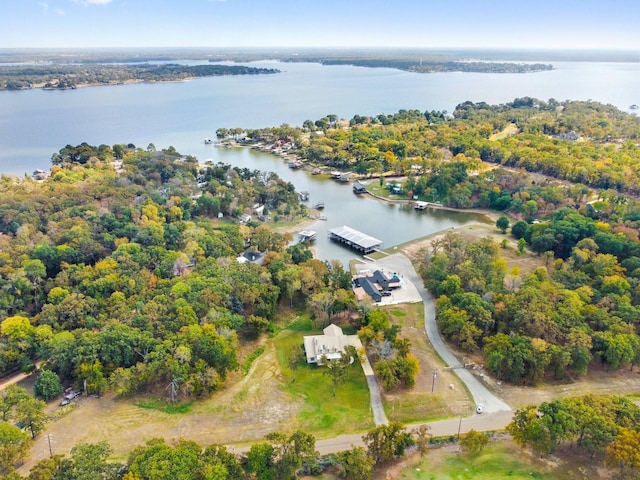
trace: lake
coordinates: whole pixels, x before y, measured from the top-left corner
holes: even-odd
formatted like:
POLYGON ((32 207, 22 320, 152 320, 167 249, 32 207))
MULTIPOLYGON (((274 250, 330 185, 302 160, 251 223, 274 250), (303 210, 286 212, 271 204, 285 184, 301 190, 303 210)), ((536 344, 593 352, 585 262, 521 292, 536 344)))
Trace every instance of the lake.
MULTIPOLYGON (((212 154, 219 161, 244 168, 257 169, 272 172, 295 185, 298 192, 305 191, 309 192, 309 198, 306 203, 311 207, 318 202, 323 202, 326 206, 320 213, 327 219, 317 221, 310 229, 317 232, 317 240, 312 244, 316 257, 324 260, 337 259, 346 265, 358 253, 328 239, 328 230, 334 228, 347 225, 382 241, 384 249, 444 230, 461 226, 468 223, 488 221, 484 217, 476 214, 431 209, 423 211, 416 211, 408 204, 392 204, 375 200, 367 195, 354 195, 351 184, 339 182, 321 175, 315 175, 303 170, 292 170, 282 158, 247 148, 238 148, 230 149, 211 146, 212 154)), ((297 241, 296 234, 293 241, 297 241)))
POLYGON ((407 206, 391 205, 354 195, 349 186, 290 169, 280 158, 247 149, 226 149, 204 144, 203 139, 215 137, 216 128, 256 128, 288 124, 299 127, 306 119, 316 120, 331 113, 348 120, 355 115, 374 115, 406 109, 453 111, 456 105, 467 100, 496 104, 509 102, 518 97, 530 96, 545 100, 594 100, 614 105, 627 112, 631 104, 640 104, 640 63, 552 62, 555 70, 528 74, 442 73, 418 74, 383 68, 373 69, 358 67, 264 61, 251 65, 281 69, 278 75, 214 77, 184 82, 96 87, 65 91, 34 90, 15 92, 0 92, 0 173, 23 175, 37 168, 48 170, 52 154, 65 145, 131 143, 144 148, 151 142, 159 149, 174 146, 180 153, 193 155, 202 162, 208 159, 254 169, 273 171, 296 186, 297 191, 310 191, 310 204, 324 200, 327 221, 320 221, 312 228, 319 233, 315 246, 318 258, 347 260, 355 254, 327 239, 327 229, 346 224, 381 240, 388 247, 478 219, 475 215, 438 211, 417 212, 407 206))
POLYGON ((64 91, 0 91, 0 172, 19 175, 32 172, 36 168, 49 169, 51 155, 65 145, 133 143, 142 148, 153 142, 159 149, 173 145, 179 152, 203 159, 211 154, 202 143, 204 138, 214 137, 217 127, 256 128, 287 124, 299 126, 307 119, 316 120, 328 114, 350 119, 355 115, 374 115, 406 109, 453 111, 456 105, 467 100, 482 101, 492 104, 509 102, 518 97, 530 96, 545 100, 593 100, 612 104, 627 112, 631 104, 640 104, 640 63, 616 63, 552 62, 555 70, 528 74, 438 73, 419 74, 384 68, 376 69, 346 66, 323 66, 319 64, 264 61, 251 64, 283 70, 277 75, 212 77, 185 82, 95 87, 64 91))

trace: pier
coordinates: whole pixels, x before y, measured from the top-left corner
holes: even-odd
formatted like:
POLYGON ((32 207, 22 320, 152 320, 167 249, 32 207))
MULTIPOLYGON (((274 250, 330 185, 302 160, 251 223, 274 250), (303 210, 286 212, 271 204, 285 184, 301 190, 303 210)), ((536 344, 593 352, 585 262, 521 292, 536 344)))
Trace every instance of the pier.
POLYGON ((344 244, 353 249, 365 254, 367 254, 380 249, 383 242, 378 239, 365 234, 345 225, 341 227, 337 227, 329 230, 328 234, 330 239, 344 244))

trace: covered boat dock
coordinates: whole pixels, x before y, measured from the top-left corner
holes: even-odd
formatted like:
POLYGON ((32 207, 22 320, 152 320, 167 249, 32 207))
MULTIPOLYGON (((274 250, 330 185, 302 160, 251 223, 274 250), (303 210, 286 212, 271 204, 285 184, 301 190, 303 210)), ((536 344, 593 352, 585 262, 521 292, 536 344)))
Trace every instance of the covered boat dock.
POLYGON ((365 234, 345 225, 346 226, 337 227, 329 230, 329 237, 330 239, 344 244, 364 254, 367 254, 380 249, 383 242, 378 239, 365 234))
POLYGON ((310 242, 315 240, 317 235, 316 231, 308 230, 303 230, 299 232, 299 236, 298 237, 300 242, 310 242))

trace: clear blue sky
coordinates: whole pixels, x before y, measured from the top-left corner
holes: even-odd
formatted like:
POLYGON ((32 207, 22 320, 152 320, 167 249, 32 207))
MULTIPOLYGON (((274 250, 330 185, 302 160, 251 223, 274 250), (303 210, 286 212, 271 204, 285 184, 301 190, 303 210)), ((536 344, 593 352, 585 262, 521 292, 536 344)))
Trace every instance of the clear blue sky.
POLYGON ((424 47, 472 47, 640 49, 640 0, 509 0, 261 0, 0 0, 3 24, 0 30, 0 48, 41 47, 142 47, 201 46, 224 47, 247 46, 401 46, 424 47))

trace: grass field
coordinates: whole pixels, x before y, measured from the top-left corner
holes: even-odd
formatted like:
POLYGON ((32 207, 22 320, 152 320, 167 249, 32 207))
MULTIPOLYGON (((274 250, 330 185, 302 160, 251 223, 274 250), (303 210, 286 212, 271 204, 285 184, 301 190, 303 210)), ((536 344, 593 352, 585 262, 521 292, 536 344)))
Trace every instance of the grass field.
MULTIPOLYGON (((374 480, 500 480, 582 480, 603 478, 592 465, 587 465, 587 459, 579 459, 569 462, 557 459, 552 460, 542 459, 531 455, 530 451, 521 449, 510 440, 506 439, 492 442, 478 455, 474 456, 459 452, 455 445, 430 450, 422 460, 417 452, 405 458, 400 463, 377 469, 373 477, 374 480)), ((303 477, 303 480, 337 480, 336 471, 330 470, 317 477, 303 477)))
POLYGON ((358 430, 367 430, 374 427, 369 405, 369 393, 365 376, 358 362, 349 367, 347 380, 337 387, 337 395, 333 396, 332 379, 324 373, 326 369, 313 365, 308 365, 302 360, 294 374, 290 368, 288 359, 292 348, 302 345, 304 335, 319 334, 321 330, 314 330, 309 319, 299 319, 288 328, 280 332, 274 340, 279 365, 284 377, 282 389, 294 397, 303 399, 303 403, 298 415, 301 429, 320 438, 329 437, 358 430))
POLYGON ((448 450, 431 451, 421 462, 417 456, 418 464, 414 463, 397 472, 393 478, 408 480, 503 480, 522 480, 526 479, 551 480, 559 480, 567 478, 561 468, 551 466, 531 457, 510 442, 500 442, 490 443, 480 454, 473 456, 448 450))
POLYGON ((400 336, 410 339, 412 346, 412 352, 420 362, 420 369, 414 387, 383 393, 383 399, 388 419, 405 423, 414 423, 467 414, 471 411, 472 407, 463 384, 452 371, 446 371, 442 369, 442 364, 424 332, 424 308, 422 303, 385 306, 381 307, 390 315, 392 324, 401 326, 400 336), (434 368, 439 370, 438 380, 432 393, 432 372, 434 368), (447 387, 453 385, 453 389, 447 387))

